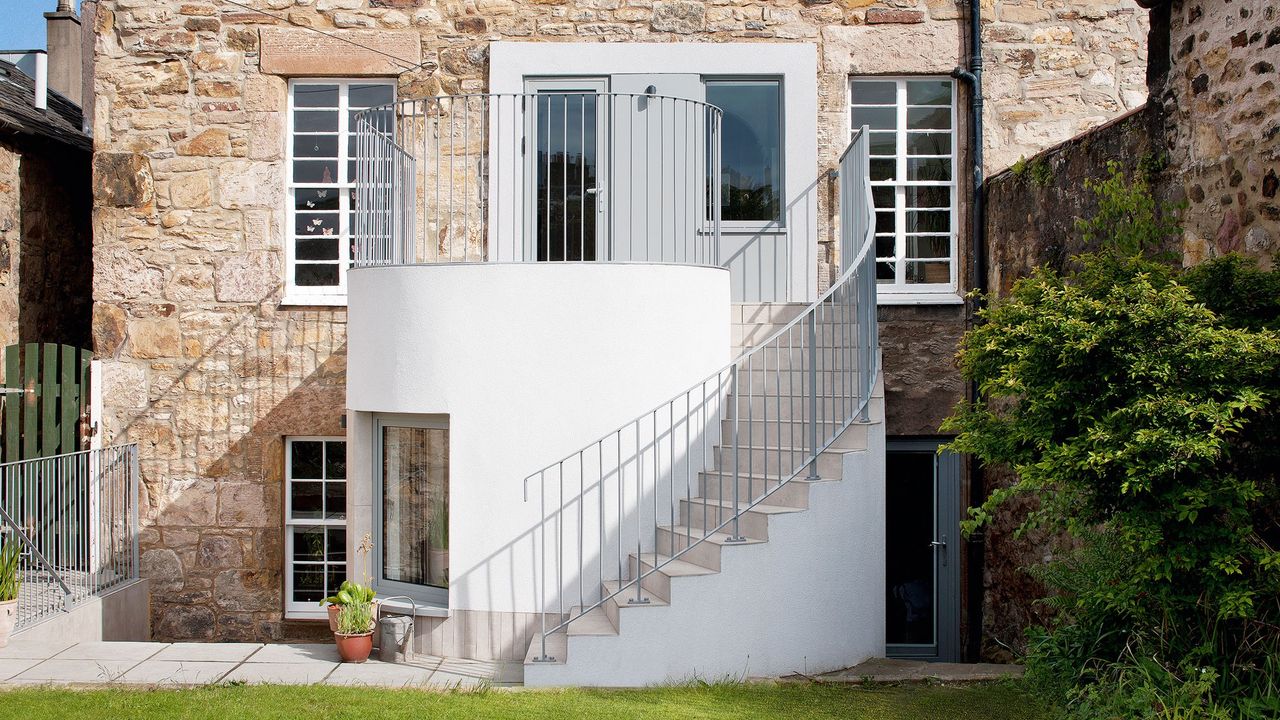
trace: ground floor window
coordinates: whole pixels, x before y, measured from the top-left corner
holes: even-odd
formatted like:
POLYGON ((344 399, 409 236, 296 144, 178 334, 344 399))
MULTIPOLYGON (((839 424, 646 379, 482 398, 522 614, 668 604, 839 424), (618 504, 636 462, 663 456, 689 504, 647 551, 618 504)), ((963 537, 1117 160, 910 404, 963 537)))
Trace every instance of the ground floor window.
POLYGON ((326 615, 320 603, 323 598, 335 592, 347 574, 346 443, 342 438, 294 437, 285 440, 285 615, 289 618, 320 618, 326 615))
POLYGON ((447 421, 422 418, 386 417, 376 422, 378 495, 379 499, 377 557, 379 591, 382 595, 405 594, 433 604, 447 605, 449 578, 449 430, 447 421))

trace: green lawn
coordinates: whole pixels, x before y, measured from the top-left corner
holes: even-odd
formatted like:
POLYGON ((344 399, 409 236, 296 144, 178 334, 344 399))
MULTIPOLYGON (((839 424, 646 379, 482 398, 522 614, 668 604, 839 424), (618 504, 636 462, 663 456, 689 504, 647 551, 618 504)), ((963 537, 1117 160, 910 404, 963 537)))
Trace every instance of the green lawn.
POLYGON ((620 720, 752 718, 873 720, 1036 720, 1048 717, 1034 701, 1010 685, 854 687, 789 685, 728 685, 621 690, 517 691, 500 690, 445 693, 404 690, 380 690, 309 686, 227 686, 187 690, 92 690, 25 689, 0 692, 0 717, 27 720, 89 718, 117 720, 155 718, 169 720, 208 718, 212 720, 275 718, 378 720, 391 718, 484 720, 490 718, 521 720, 564 718, 616 718, 620 720))

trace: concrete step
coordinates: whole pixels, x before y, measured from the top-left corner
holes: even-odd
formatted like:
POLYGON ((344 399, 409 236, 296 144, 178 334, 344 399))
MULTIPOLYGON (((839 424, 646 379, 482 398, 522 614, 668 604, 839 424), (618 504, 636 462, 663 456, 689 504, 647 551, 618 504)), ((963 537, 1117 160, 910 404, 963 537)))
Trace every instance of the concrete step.
POLYGON ((582 615, 580 606, 574 606, 570 611, 570 616, 572 620, 565 629, 569 636, 588 636, 617 635, 616 626, 603 606, 594 608, 582 615))
MULTIPOLYGON (((768 504, 803 509, 808 508, 810 488, 815 482, 802 479, 794 479, 780 487, 778 482, 747 476, 740 476, 736 481, 739 500, 753 496, 758 497, 769 491, 768 504)), ((733 496, 735 481, 732 474, 700 478, 699 492, 702 497, 731 501, 733 496)), ((817 482, 830 482, 825 479, 817 482)))
POLYGON ((637 567, 648 573, 642 580, 643 589, 660 597, 670 600, 672 578, 689 577, 714 574, 718 571, 681 559, 670 560, 670 556, 647 553, 640 555, 637 563, 637 555, 633 553, 629 557, 628 564, 630 576, 634 578, 638 572, 637 567), (653 571, 655 565, 666 562, 660 569, 653 571))
POLYGON ((735 411, 742 419, 756 422, 781 420, 788 421, 796 420, 809 421, 811 407, 815 407, 820 420, 832 420, 852 414, 856 405, 852 398, 840 397, 819 397, 815 404, 808 395, 789 394, 784 384, 781 388, 773 384, 757 384, 753 387, 745 383, 740 385, 741 395, 728 394, 722 411, 731 418, 735 411))
MULTIPOLYGON (((568 649, 568 635, 566 631, 562 630, 547 636, 545 644, 546 655, 551 657, 548 664, 564 665, 567 661, 568 649)), ((535 632, 528 648, 524 662, 526 665, 538 662, 538 658, 542 657, 543 651, 542 637, 539 632, 535 632)))
MULTIPOLYGON (((738 448, 748 445, 793 447, 808 444, 810 437, 808 421, 779 421, 762 419, 749 421, 744 417, 737 422, 738 448)), ((835 450, 860 450, 866 447, 867 424, 855 421, 845 429, 829 448, 835 450)), ((721 444, 732 447, 734 439, 735 425, 730 417, 721 420, 721 444)), ((834 421, 820 421, 817 426, 820 442, 840 426, 834 421)))
POLYGON ((689 562, 719 571, 721 567, 721 549, 725 546, 760 544, 764 540, 749 538, 740 543, 730 542, 730 536, 722 531, 707 535, 701 530, 684 526, 659 526, 657 534, 657 553, 669 555, 691 547, 681 558, 689 562), (698 541, 705 537, 705 542, 698 541))
MULTIPOLYGON (((809 454, 809 449, 805 446, 740 445, 736 452, 732 445, 728 444, 716 447, 717 470, 732 471, 736 465, 739 472, 748 474, 757 473, 780 475, 803 466, 803 461, 809 454)), ((855 450, 825 450, 819 454, 817 472, 820 477, 836 478, 841 477, 843 470, 844 454, 855 450)))
MULTIPOLYGON (((735 507, 732 497, 724 498, 689 498, 680 500, 680 515, 682 524, 698 530, 717 527, 720 523, 731 518, 735 507)), ((763 502, 749 509, 749 502, 744 495, 736 506, 741 512, 738 518, 739 532, 748 537, 767 541, 769 534, 769 518, 774 515, 802 512, 802 508, 791 507, 763 502)), ((757 492, 763 493, 763 488, 758 488, 757 492)))

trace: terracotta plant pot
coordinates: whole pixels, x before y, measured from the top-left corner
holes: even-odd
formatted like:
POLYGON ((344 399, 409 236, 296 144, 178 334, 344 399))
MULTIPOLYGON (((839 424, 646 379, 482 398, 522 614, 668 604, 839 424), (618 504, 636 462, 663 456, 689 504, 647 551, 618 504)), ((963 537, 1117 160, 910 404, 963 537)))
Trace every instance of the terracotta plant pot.
MULTIPOLYGON (((338 629, 337 620, 338 614, 342 606, 331 604, 327 606, 327 614, 330 631, 336 633, 338 629)), ((379 618, 379 614, 380 602, 376 600, 372 602, 373 612, 373 618, 375 627, 379 618)))
POLYGON ((365 663, 373 648, 373 633, 371 632, 355 635, 347 635, 335 632, 334 636, 339 654, 343 662, 356 663, 365 663))
POLYGON ((17 599, 12 601, 0 602, 0 648, 7 646, 9 638, 15 626, 17 617, 17 599))

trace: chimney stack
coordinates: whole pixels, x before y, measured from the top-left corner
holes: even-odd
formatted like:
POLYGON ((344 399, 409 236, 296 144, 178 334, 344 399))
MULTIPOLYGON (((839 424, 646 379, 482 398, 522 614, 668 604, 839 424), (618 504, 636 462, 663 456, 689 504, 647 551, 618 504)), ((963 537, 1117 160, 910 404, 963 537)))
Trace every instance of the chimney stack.
POLYGON ((82 57, 83 43, 81 31, 81 23, 72 6, 72 0, 58 0, 56 12, 44 13, 47 23, 47 42, 49 70, 48 78, 49 87, 78 105, 82 105, 82 57))

